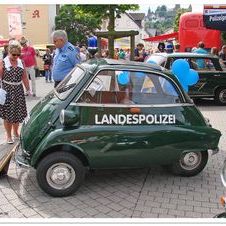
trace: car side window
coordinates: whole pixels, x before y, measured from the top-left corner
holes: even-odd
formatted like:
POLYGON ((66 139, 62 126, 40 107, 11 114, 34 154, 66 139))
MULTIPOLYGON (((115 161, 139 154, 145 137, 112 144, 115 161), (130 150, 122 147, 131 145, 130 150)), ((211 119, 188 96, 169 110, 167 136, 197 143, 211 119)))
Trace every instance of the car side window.
POLYGON ((104 70, 99 72, 83 92, 78 101, 79 103, 100 104, 123 104, 127 105, 134 104, 144 105, 153 104, 166 104, 177 103, 181 102, 180 96, 171 81, 163 77, 158 75, 145 72, 133 71, 104 70))
POLYGON ((195 68, 192 66, 191 68, 196 70, 199 71, 217 71, 217 69, 216 69, 213 61, 211 60, 213 59, 205 58, 193 58, 192 61, 196 64, 196 68, 195 68))

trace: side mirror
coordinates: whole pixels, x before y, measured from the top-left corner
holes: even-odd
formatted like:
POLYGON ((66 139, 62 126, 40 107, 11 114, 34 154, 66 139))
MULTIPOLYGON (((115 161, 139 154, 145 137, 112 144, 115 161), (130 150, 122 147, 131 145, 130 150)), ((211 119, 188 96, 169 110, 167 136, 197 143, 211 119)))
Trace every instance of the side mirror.
POLYGON ((62 111, 61 109, 60 117, 60 121, 62 125, 67 126, 71 126, 79 121, 79 116, 76 112, 69 110, 67 110, 63 109, 62 111))

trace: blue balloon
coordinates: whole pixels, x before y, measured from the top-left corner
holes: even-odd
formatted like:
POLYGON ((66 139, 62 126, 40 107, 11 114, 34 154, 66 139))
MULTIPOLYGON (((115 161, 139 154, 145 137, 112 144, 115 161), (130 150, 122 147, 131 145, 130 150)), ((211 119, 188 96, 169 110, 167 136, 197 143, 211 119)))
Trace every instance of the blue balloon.
POLYGON ((198 81, 196 72, 194 70, 190 69, 189 63, 186 60, 182 59, 177 59, 179 60, 175 60, 172 65, 172 71, 174 75, 175 75, 185 91, 188 92, 188 85, 192 85, 196 83, 198 81))
POLYGON ((129 82, 130 81, 129 74, 127 71, 125 71, 121 72, 119 75, 118 73, 117 80, 118 78, 118 83, 121 85, 127 85, 129 82))
POLYGON ((188 85, 184 84, 182 84, 182 88, 183 86, 184 91, 188 92, 188 85))
POLYGON ((181 77, 182 78, 184 74, 189 72, 190 67, 188 62, 186 60, 182 59, 177 59, 179 60, 176 60, 173 62, 171 70, 172 70, 173 74, 174 74, 178 77, 181 77))
POLYGON ((186 76, 187 83, 190 87, 191 86, 197 83, 199 79, 199 77, 198 72, 192 69, 190 69, 188 74, 186 76))

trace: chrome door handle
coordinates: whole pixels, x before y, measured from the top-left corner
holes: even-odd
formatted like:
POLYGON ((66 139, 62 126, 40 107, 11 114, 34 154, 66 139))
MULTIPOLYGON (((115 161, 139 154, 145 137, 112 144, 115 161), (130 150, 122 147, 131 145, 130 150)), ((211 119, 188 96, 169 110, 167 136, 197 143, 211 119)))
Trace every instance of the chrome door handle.
POLYGON ((214 77, 220 77, 222 75, 218 74, 215 74, 214 77))

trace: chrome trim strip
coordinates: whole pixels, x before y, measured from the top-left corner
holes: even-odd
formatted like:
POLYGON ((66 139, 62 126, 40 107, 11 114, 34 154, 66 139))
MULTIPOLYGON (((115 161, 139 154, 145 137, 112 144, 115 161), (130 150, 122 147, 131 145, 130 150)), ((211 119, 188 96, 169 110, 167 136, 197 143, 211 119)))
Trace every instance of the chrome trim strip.
POLYGON ((72 102, 71 101, 70 106, 79 106, 96 107, 118 107, 116 108, 121 107, 125 107, 123 108, 128 107, 126 108, 138 107, 142 108, 143 107, 156 107, 154 108, 159 107, 179 107, 190 106, 194 106, 194 104, 190 103, 186 103, 170 104, 160 104, 146 105, 130 104, 100 104, 92 103, 94 104, 90 103, 76 103, 72 102))
POLYGON ((18 158, 16 158, 16 164, 19 166, 21 166, 25 168, 30 168, 30 166, 29 165, 24 163, 24 162, 18 160, 18 158))
POLYGON ((222 184, 223 182, 224 187, 226 187, 226 182, 224 176, 225 176, 224 173, 224 169, 226 164, 226 160, 225 158, 223 165, 220 176, 221 178, 222 184))

